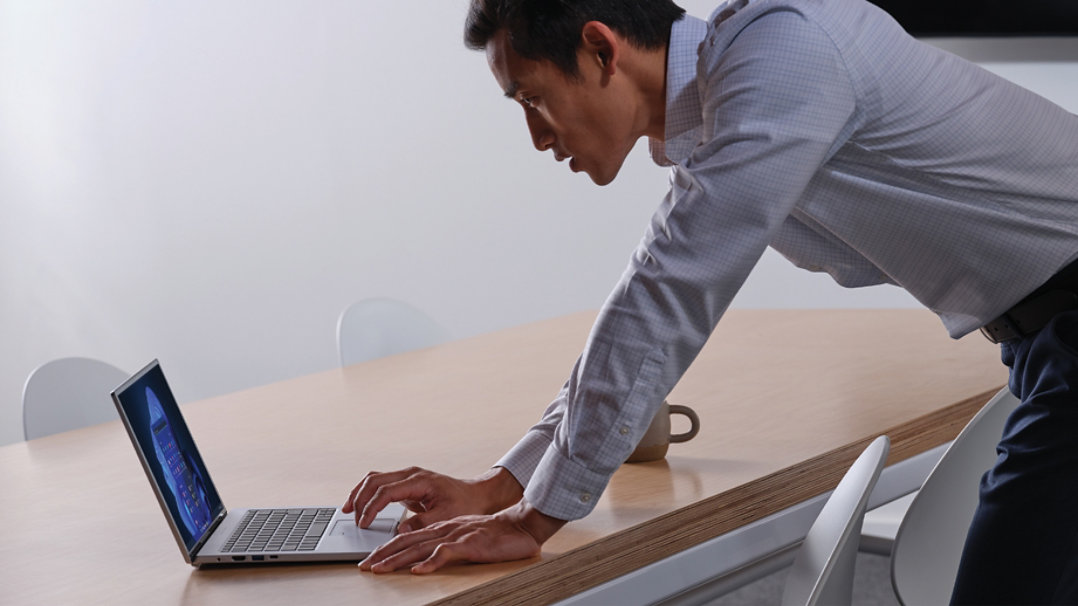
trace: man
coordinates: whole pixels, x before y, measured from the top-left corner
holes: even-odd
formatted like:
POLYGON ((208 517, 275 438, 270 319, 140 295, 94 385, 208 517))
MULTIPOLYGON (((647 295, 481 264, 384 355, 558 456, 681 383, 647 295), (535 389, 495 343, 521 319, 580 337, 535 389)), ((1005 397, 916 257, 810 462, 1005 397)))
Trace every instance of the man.
POLYGON ((1078 600, 1078 394, 1078 119, 1042 98, 908 36, 886 14, 862 0, 729 0, 706 21, 687 17, 672 2, 473 0, 466 30, 468 46, 485 51, 490 68, 506 96, 522 105, 534 145, 602 185, 613 181, 634 142, 648 135, 654 161, 671 166, 671 186, 619 284, 607 300, 569 380, 536 426, 483 477, 462 481, 419 469, 368 475, 351 493, 344 507, 364 526, 390 501, 404 501, 418 514, 403 526, 404 531, 361 564, 376 573, 408 566, 420 574, 459 561, 484 562, 530 557, 566 522, 588 515, 613 472, 634 448, 661 402, 689 366, 768 244, 805 269, 827 272, 845 287, 890 283, 901 286, 936 313, 955 339, 982 327, 1003 345, 1003 360, 1013 368, 1011 389, 1023 399, 1002 440, 1000 463, 986 477, 954 599, 959 602, 1025 603, 1078 600))

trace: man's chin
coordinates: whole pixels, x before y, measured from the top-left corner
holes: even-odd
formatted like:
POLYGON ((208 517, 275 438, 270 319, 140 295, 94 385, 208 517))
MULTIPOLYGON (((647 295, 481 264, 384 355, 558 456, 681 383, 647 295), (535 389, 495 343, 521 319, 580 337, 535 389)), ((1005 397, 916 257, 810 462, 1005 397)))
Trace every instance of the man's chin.
POLYGON ((585 169, 585 171, 591 179, 596 185, 603 186, 607 185, 615 180, 621 169, 622 163, 618 163, 616 166, 607 168, 599 168, 585 169))

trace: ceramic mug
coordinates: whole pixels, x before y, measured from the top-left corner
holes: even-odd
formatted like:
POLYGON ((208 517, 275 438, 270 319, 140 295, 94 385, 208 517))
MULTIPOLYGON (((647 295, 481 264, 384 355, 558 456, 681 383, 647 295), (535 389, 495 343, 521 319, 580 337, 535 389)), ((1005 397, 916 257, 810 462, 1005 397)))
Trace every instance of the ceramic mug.
POLYGON ((700 427, 699 418, 695 411, 687 406, 672 404, 664 401, 660 407, 653 420, 635 449, 625 462, 632 463, 652 461, 664 458, 666 454, 670 443, 678 443, 688 441, 697 435, 700 427), (689 430, 683 433, 671 434, 671 422, 670 417, 675 414, 683 415, 688 418, 691 425, 689 430))

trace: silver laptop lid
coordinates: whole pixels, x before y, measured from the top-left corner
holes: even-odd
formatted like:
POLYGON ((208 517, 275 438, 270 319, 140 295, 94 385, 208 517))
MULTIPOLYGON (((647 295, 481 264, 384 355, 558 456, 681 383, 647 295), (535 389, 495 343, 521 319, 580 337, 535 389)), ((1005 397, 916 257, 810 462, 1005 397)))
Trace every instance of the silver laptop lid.
POLYGON ((154 360, 111 393, 112 397, 175 537, 189 564, 199 547, 224 515, 226 510, 207 471, 158 361, 154 360))

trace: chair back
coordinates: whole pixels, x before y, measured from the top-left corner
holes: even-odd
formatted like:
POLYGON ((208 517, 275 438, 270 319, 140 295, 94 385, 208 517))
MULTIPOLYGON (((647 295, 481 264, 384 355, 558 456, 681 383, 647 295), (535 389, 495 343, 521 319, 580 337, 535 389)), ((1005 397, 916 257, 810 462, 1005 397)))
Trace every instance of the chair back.
POLYGON ((129 378, 127 373, 107 363, 94 359, 79 357, 69 357, 50 361, 40 366, 30 373, 23 389, 23 415, 24 437, 28 440, 117 419, 118 415, 110 397, 111 391, 129 378))
POLYGON ((824 604, 831 605, 849 605, 852 599, 853 575, 862 523, 869 496, 879 477, 889 451, 889 438, 881 435, 871 443, 854 462, 835 489, 811 527, 787 575, 782 598, 783 606, 824 604))
POLYGON ((899 601, 909 605, 949 603, 967 533, 979 501, 979 486, 982 475, 995 464, 997 458, 996 447, 1001 438, 1007 417, 1019 405, 1019 400, 1005 386, 968 423, 941 458, 912 502, 896 534, 891 561, 892 584, 899 601))
POLYGON ((449 333, 424 312, 402 301, 388 298, 373 298, 357 301, 344 310, 338 319, 337 337, 340 366, 346 366, 368 360, 432 346, 448 340, 449 333))

